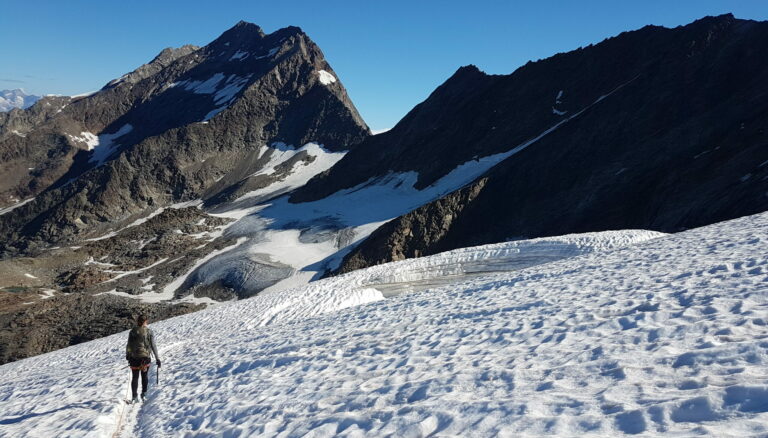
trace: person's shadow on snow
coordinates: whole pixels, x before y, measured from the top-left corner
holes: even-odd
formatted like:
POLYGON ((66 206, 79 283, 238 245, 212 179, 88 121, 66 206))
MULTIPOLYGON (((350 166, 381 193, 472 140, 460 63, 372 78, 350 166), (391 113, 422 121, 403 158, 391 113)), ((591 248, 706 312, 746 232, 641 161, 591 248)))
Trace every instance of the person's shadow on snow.
POLYGON ((92 401, 90 402, 86 402, 70 404, 59 408, 43 412, 35 413, 35 412, 15 417, 0 419, 0 425, 5 425, 19 423, 25 420, 36 417, 46 415, 57 412, 69 409, 78 408, 84 408, 93 409, 94 405, 99 406, 103 403, 92 401))

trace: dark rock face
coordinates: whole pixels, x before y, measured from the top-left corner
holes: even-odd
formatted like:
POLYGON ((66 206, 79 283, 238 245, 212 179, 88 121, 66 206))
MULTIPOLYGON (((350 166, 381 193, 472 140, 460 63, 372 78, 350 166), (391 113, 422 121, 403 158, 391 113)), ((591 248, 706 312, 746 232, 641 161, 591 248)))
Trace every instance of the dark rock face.
POLYGON ((382 225, 367 238, 364 244, 353 249, 345 258, 337 273, 341 274, 373 265, 432 254, 435 247, 440 247, 448 232, 452 229, 453 221, 479 196, 488 180, 484 178, 476 182, 382 225))
MULTIPOLYGON (((131 319, 141 312, 151 315, 153 319, 162 319, 202 309, 206 305, 189 303, 144 303, 140 300, 103 292, 111 291, 131 295, 161 293, 165 285, 188 271, 195 262, 210 252, 232 244, 228 239, 213 239, 211 235, 230 220, 210 216, 195 207, 178 209, 167 209, 141 224, 129 227, 108 238, 83 242, 82 246, 50 249, 34 258, 18 258, 0 261, 0 277, 7 283, 13 274, 29 270, 37 274, 31 285, 0 288, 0 364, 105 336, 131 327, 131 319), (43 299, 41 295, 53 295, 43 299)), ((232 299, 231 296, 215 296, 220 299, 232 299)), ((186 295, 193 291, 179 291, 186 295)))
POLYGON ((209 252, 219 249, 232 243, 229 239, 211 238, 217 229, 231 220, 209 216, 194 207, 179 209, 167 209, 143 223, 120 231, 108 238, 85 242, 73 252, 70 248, 49 251, 35 258, 41 263, 47 262, 48 272, 57 272, 55 284, 65 292, 96 294, 113 290, 134 295, 149 291, 147 284, 151 278, 151 290, 159 291, 177 276, 181 275, 197 260, 209 252), (59 260, 64 257, 69 258, 70 263, 62 264, 51 263, 50 258, 59 260))
POLYGON ((18 360, 113 334, 131 328, 135 323, 136 316, 143 313, 149 317, 152 322, 198 310, 204 306, 188 304, 173 304, 149 305, 140 303, 135 300, 106 295, 92 296, 76 294, 59 296, 21 308, 9 308, 4 306, 0 312, 0 364, 18 360))
POLYGON ((266 36, 256 24, 240 23, 207 46, 198 49, 192 46, 164 50, 153 61, 110 83, 95 94, 86 97, 44 99, 25 112, 16 111, 0 117, 0 155, 5 177, 0 178, 0 206, 12 205, 16 200, 36 196, 35 200, 0 217, 0 233, 7 237, 0 245, 0 251, 8 255, 34 252, 42 246, 98 234, 101 230, 145 210, 184 200, 216 195, 212 189, 224 175, 230 180, 254 173, 265 160, 254 159, 262 146, 278 142, 300 146, 312 140, 334 151, 348 149, 370 134, 339 81, 321 81, 323 71, 334 75, 319 49, 299 28, 285 28, 266 36), (88 151, 98 137, 99 145, 88 151))
POLYGON ((325 175, 319 177, 294 196, 294 201, 312 199, 386 172, 377 163, 392 169, 420 171, 420 185, 426 186, 466 159, 506 151, 557 127, 483 175, 487 181, 479 194, 460 206, 441 199, 385 225, 345 259, 339 271, 462 247, 515 239, 614 229, 639 228, 673 232, 768 210, 768 84, 762 79, 768 72, 768 61, 759 51, 768 41, 768 23, 738 20, 728 15, 706 18, 677 29, 649 27, 619 35, 594 46, 528 64, 509 76, 487 77, 469 67, 459 71, 391 131, 367 140, 325 175), (451 218, 436 240, 430 232, 410 238, 412 223, 437 224, 442 216, 451 218), (388 156, 372 163, 359 164, 361 155, 368 153, 388 156), (432 154, 432 160, 401 159, 409 154, 432 154), (464 97, 448 106, 442 102, 446 95, 464 97), (465 75, 475 75, 472 87, 462 86, 465 75), (401 242, 393 252, 379 246, 401 242), (392 138, 391 149, 380 146, 392 138), (426 125, 415 120, 433 120, 426 125))

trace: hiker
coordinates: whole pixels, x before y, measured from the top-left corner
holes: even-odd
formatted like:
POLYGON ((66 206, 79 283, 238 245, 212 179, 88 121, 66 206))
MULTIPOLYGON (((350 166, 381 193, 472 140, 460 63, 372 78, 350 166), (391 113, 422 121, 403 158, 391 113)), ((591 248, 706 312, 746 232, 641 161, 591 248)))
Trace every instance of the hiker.
POLYGON ((139 373, 141 373, 142 383, 141 401, 145 399, 146 392, 148 388, 148 371, 151 363, 150 352, 154 355, 158 368, 162 365, 158 355, 152 331, 147 327, 148 321, 147 317, 143 315, 139 315, 137 319, 137 325, 130 331, 126 348, 126 357, 132 371, 132 379, 131 383, 132 395, 131 403, 135 403, 139 401, 137 394, 139 373))

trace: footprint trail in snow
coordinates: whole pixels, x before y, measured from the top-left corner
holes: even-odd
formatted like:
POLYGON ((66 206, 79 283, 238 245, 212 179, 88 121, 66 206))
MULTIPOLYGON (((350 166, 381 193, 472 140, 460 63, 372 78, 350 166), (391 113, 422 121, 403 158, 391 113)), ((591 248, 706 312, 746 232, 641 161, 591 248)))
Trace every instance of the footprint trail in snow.
MULTIPOLYGON (((153 324, 160 345, 174 345, 163 360, 174 364, 175 375, 143 408, 132 433, 139 437, 206 436, 430 436, 597 436, 646 435, 740 437, 768 435, 768 212, 621 247, 617 245, 576 252, 571 257, 517 271, 472 276, 456 282, 387 298, 375 287, 445 275, 466 275, 470 260, 489 259, 527 250, 513 242, 489 249, 468 249, 371 268, 281 292, 271 293, 153 324)), ((125 389, 108 368, 124 347, 124 333, 2 366, 0 421, 11 436, 30 434, 62 436, 81 429, 84 436, 102 436, 114 430, 116 413, 105 405, 101 411, 70 405, 74 393, 80 401, 119 396, 125 389), (97 367, 93 372, 50 373, 51 361, 73 370, 97 367)), ((585 240, 601 239, 598 232, 585 240)))

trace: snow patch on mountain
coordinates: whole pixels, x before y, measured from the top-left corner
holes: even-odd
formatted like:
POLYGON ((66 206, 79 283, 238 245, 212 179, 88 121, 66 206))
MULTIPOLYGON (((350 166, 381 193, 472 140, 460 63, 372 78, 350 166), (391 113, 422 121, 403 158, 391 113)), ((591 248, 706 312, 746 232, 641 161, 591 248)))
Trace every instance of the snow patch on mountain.
POLYGON ((561 116, 566 114, 568 112, 566 111, 562 111, 555 109, 557 108, 552 107, 552 113, 556 115, 560 115, 561 116))
POLYGON ((86 138, 86 142, 89 146, 88 150, 93 150, 92 155, 88 161, 98 166, 104 163, 120 146, 116 141, 118 139, 129 133, 133 130, 133 126, 129 124, 125 124, 114 133, 100 134, 97 139, 93 134, 85 132, 80 135, 86 138))
POLYGON ((198 80, 194 81, 190 80, 181 81, 170 85, 172 87, 181 87, 186 90, 199 94, 211 94, 215 92, 218 85, 226 76, 222 73, 217 73, 205 80, 198 80))
POLYGON ((297 155, 305 153, 312 158, 310 162, 299 161, 294 164, 292 169, 288 170, 286 177, 264 188, 249 192, 243 195, 235 201, 236 203, 250 198, 262 198, 273 197, 287 192, 305 184, 314 176, 330 168, 345 156, 346 152, 333 152, 326 149, 321 145, 311 142, 297 149, 282 142, 274 142, 270 148, 263 147, 262 154, 271 151, 270 159, 260 170, 250 176, 263 175, 267 176, 275 173, 279 167, 297 155))
POLYGON ((336 80, 335 76, 325 70, 319 70, 318 73, 319 77, 319 81, 324 85, 329 85, 336 82, 336 80))
POLYGON ((71 141, 78 143, 85 143, 88 151, 93 150, 97 146, 99 146, 100 142, 99 138, 91 132, 84 131, 78 136, 68 135, 71 141))
POLYGON ((253 59, 260 59, 269 58, 275 55, 281 48, 279 45, 278 47, 274 47, 272 48, 264 55, 254 57, 253 59))
POLYGON ((269 50, 266 54, 257 56, 252 56, 251 52, 240 50, 236 51, 229 59, 229 61, 241 61, 247 58, 251 57, 251 59, 256 60, 260 59, 269 58, 275 55, 279 51, 281 47, 279 45, 278 47, 274 47, 269 50))
POLYGON ((96 91, 92 91, 78 94, 70 96, 72 99, 76 99, 86 97, 88 97, 95 94, 99 92, 101 90, 94 90, 96 91))
POLYGON ((222 73, 217 73, 207 79, 194 81, 186 80, 170 84, 169 87, 179 87, 197 94, 213 94, 214 103, 216 107, 204 116, 201 121, 205 122, 209 120, 232 104, 236 95, 248 84, 253 75, 240 76, 233 74, 226 76, 222 73))
POLYGON ((229 59, 231 61, 244 59, 250 55, 250 53, 245 51, 238 50, 238 51, 233 54, 229 59))
POLYGON ((198 94, 215 94, 214 99, 217 104, 220 104, 231 99, 237 92, 239 92, 252 76, 252 74, 241 77, 237 75, 233 74, 226 76, 222 73, 217 73, 207 79, 194 81, 186 80, 171 84, 170 87, 181 87, 186 90, 198 94))
POLYGON ((214 96, 214 100, 217 105, 225 104, 229 104, 235 96, 248 82, 253 74, 242 77, 235 75, 230 75, 224 82, 222 87, 215 92, 214 96))

